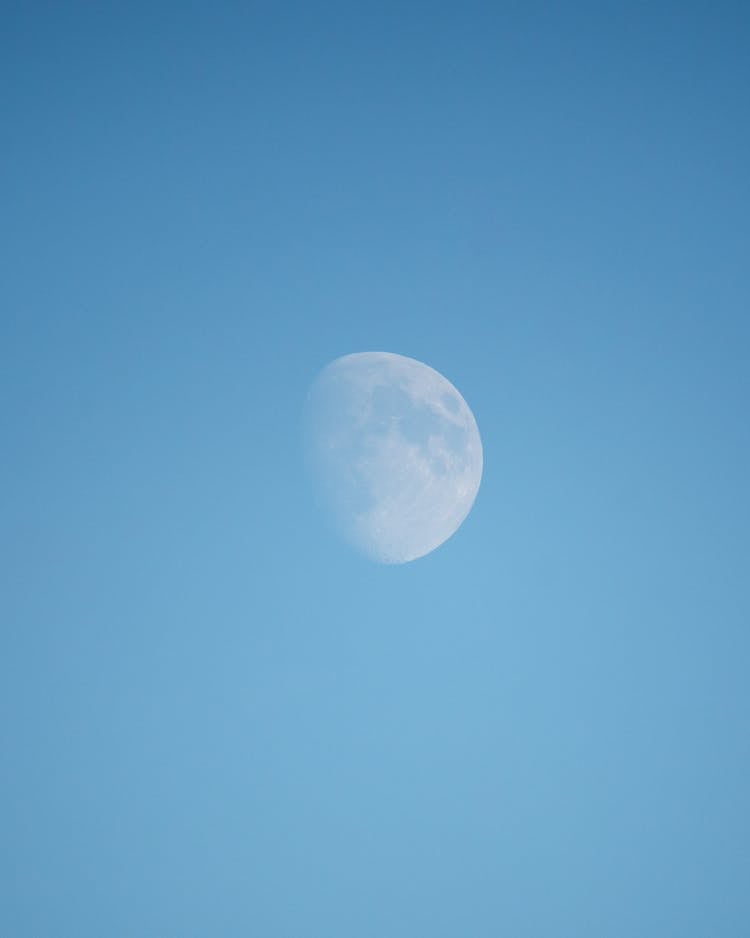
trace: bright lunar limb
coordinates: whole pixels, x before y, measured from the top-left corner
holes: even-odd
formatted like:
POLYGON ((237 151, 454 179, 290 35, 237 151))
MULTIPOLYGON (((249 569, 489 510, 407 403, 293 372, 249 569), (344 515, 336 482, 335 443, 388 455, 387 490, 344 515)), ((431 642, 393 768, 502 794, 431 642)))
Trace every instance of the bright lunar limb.
POLYGON ((342 356, 325 367, 313 384, 308 395, 305 423, 307 453, 322 500, 343 539, 372 559, 384 563, 404 563, 428 554, 454 533, 470 511, 480 485, 483 463, 482 445, 474 416, 458 390, 436 370, 414 359, 387 352, 365 352, 342 356))

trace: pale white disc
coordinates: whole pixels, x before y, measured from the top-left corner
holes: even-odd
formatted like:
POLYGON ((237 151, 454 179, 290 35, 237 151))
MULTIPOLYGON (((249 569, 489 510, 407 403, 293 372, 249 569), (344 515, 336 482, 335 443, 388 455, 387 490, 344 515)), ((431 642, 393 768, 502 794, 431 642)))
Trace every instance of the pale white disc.
POLYGON ((336 359, 322 370, 310 389, 306 411, 306 448, 320 495, 340 534, 354 547, 379 563, 405 563, 431 552, 454 533, 469 513, 477 494, 482 475, 483 457, 481 440, 474 416, 460 393, 444 376, 420 361, 390 352, 363 352, 336 359))

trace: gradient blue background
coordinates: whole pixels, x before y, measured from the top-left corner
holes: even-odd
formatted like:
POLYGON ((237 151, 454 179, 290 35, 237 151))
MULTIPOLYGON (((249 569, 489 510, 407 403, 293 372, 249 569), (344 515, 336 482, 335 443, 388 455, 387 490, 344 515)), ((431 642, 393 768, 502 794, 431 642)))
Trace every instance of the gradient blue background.
POLYGON ((634 938, 745 938, 750 932, 750 499, 750 198, 750 16, 746 3, 29 3, 6 5, 0 35, 2 122, 0 745, 0 934, 9 938, 251 936, 259 938, 634 938), (314 512, 299 453, 299 420, 306 388, 320 367, 340 354, 376 348, 423 359, 455 382, 475 412, 485 445, 485 476, 474 510, 456 536, 429 557, 397 569, 368 564, 337 542, 314 512))

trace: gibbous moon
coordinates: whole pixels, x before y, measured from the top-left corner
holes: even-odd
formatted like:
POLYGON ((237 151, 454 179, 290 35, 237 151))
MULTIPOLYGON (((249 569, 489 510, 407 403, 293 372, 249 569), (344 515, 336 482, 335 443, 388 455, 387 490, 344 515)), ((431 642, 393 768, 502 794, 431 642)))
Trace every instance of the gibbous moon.
POLYGON ((380 563, 405 563, 432 552, 455 532, 469 513, 480 486, 483 463, 482 445, 474 416, 458 390, 443 376, 423 362, 396 354, 383 352, 363 352, 344 356, 329 363, 314 381, 308 396, 305 420, 306 450, 321 499, 340 534, 351 546, 380 563))

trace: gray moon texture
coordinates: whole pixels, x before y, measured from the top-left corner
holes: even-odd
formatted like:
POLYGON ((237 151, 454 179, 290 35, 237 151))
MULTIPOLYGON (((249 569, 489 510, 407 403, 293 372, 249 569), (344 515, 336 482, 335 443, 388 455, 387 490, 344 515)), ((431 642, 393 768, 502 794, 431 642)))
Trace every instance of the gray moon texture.
POLYGON ((364 352, 342 356, 325 367, 311 386, 305 411, 305 448, 320 501, 342 538, 357 550, 376 562, 391 564, 406 563, 430 553, 450 537, 464 521, 476 498, 482 476, 483 456, 481 440, 474 416, 458 390, 441 374, 418 360, 389 352, 364 352))

